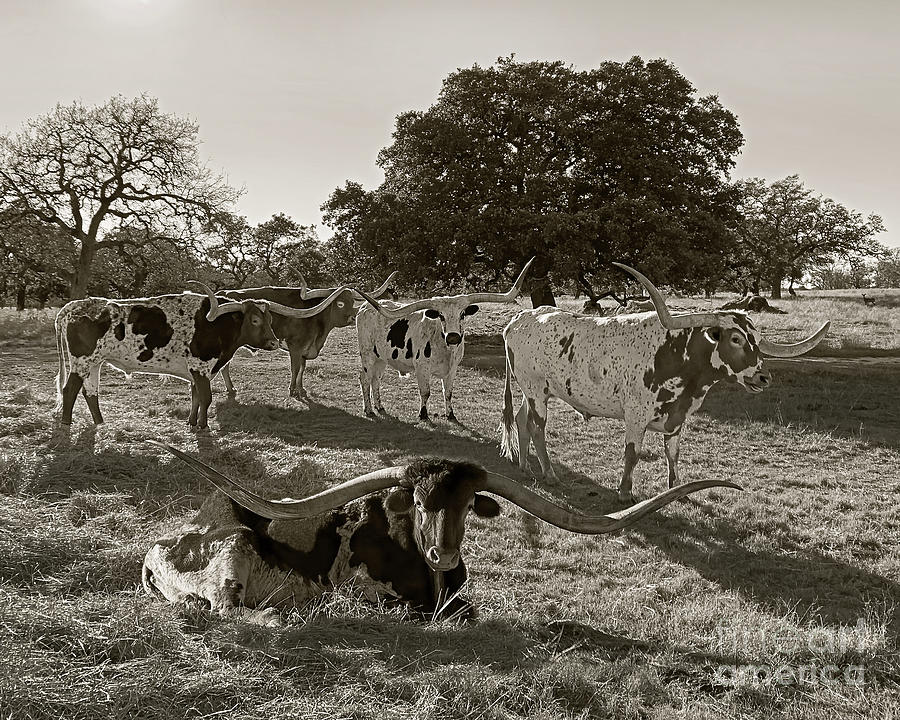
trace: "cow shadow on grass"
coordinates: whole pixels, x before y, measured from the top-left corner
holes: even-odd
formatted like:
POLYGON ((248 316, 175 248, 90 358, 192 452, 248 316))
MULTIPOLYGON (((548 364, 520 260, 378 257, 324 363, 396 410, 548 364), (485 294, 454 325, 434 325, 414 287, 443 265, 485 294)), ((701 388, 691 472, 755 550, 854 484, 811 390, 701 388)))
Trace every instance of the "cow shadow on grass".
POLYGON ((340 450, 371 450, 383 464, 395 464, 407 456, 441 456, 475 462, 490 471, 506 475, 530 487, 534 486, 564 504, 571 499, 589 497, 592 503, 616 509, 620 508, 614 491, 597 485, 595 480, 556 461, 554 465, 562 480, 536 480, 499 455, 496 438, 486 436, 462 423, 450 423, 442 420, 431 423, 407 422, 392 416, 382 416, 372 419, 348 412, 340 407, 312 402, 303 414, 290 409, 261 404, 220 404, 216 409, 219 432, 225 438, 234 433, 257 433, 266 437, 275 437, 297 447, 296 454, 315 456, 316 448, 328 448, 340 450))

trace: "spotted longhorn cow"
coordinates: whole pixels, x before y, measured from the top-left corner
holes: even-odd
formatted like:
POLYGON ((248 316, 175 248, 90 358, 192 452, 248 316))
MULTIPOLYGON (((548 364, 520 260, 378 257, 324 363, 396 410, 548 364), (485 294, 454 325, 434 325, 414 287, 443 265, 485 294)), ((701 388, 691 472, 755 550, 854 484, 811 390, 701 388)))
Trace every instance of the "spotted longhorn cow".
MULTIPOLYGON (((300 318, 277 314, 272 316, 272 329, 279 343, 279 348, 290 353, 291 375, 289 396, 305 400, 307 393, 303 386, 303 377, 307 361, 318 357, 332 329, 351 325, 355 319, 358 308, 353 302, 363 300, 363 296, 355 290, 347 288, 335 298, 326 310, 311 317, 300 318)), ((319 299, 329 297, 337 288, 317 289, 307 289, 304 282, 301 287, 263 287, 220 291, 223 295, 234 301, 255 300, 273 301, 281 305, 302 309, 314 306, 319 299)), ((229 365, 222 368, 222 377, 229 396, 234 398, 235 392, 230 373, 229 365)), ((389 292, 391 282, 397 272, 391 274, 383 284, 369 295, 377 299, 389 292)))
POLYGON ((190 523, 155 542, 145 556, 142 574, 144 588, 175 603, 199 604, 224 613, 241 613, 246 609, 299 608, 325 591, 352 580, 370 598, 403 605, 426 616, 474 616, 474 608, 459 595, 468 576, 461 551, 468 513, 488 518, 500 515, 500 505, 485 492, 503 497, 540 519, 575 533, 598 534, 619 530, 675 500, 701 489, 719 486, 741 489, 733 483, 709 480, 691 483, 669 490, 628 509, 609 515, 587 516, 559 507, 503 475, 488 472, 473 463, 423 457, 406 466, 385 468, 371 472, 301 500, 266 501, 204 463, 172 447, 164 446, 220 489, 208 498, 190 523))
POLYGON ((230 361, 238 347, 245 345, 266 349, 276 349, 278 341, 272 330, 273 312, 299 318, 311 317, 325 310, 344 288, 312 308, 300 310, 273 302, 246 300, 240 302, 219 300, 206 286, 206 295, 192 293, 128 299, 87 298, 70 302, 60 309, 55 322, 59 365, 57 379, 57 410, 61 410, 63 424, 71 424, 74 403, 81 389, 96 425, 103 422, 98 395, 101 366, 107 363, 127 374, 138 373, 170 375, 191 383, 191 407, 188 424, 204 429, 208 426, 208 411, 212 398, 210 379, 230 361))
POLYGON ((548 398, 557 397, 581 413, 587 421, 592 415, 625 420, 624 468, 618 491, 621 500, 631 502, 633 477, 646 430, 663 433, 669 487, 676 487, 680 435, 686 419, 700 407, 709 389, 720 380, 735 382, 754 394, 771 385, 771 374, 763 369, 763 355, 792 358, 813 349, 826 334, 829 322, 807 339, 791 345, 779 345, 764 338, 745 312, 732 310, 671 316, 660 292, 646 277, 629 267, 614 263, 637 278, 649 292, 656 312, 603 317, 587 317, 547 307, 524 311, 511 320, 503 332, 506 355, 506 379, 501 427, 501 454, 526 470, 528 449, 532 442, 544 476, 556 477, 546 449, 545 434, 548 398), (510 380, 514 376, 524 396, 518 412, 514 415, 510 380))
POLYGON ((466 319, 478 311, 478 302, 511 303, 520 293, 527 272, 533 262, 533 257, 525 266, 509 291, 505 293, 484 292, 429 298, 402 305, 369 301, 356 315, 361 364, 360 381, 365 414, 371 417, 378 413, 385 414, 380 395, 380 382, 387 365, 404 374, 415 373, 421 399, 420 420, 428 420, 427 404, 430 396, 431 376, 441 377, 447 420, 456 421, 452 405, 453 386, 457 368, 464 355, 466 319))

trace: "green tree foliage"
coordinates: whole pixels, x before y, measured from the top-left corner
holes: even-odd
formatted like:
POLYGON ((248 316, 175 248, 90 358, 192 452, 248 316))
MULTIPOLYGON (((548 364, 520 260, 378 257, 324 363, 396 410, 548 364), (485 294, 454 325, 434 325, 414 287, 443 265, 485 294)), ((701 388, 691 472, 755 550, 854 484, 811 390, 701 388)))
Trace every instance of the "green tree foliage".
POLYGON ((194 122, 161 112, 155 99, 145 96, 129 99, 117 96, 99 106, 87 107, 80 102, 58 107, 46 115, 27 121, 20 133, 0 138, 0 207, 10 223, 29 216, 64 231, 76 260, 71 266, 57 269, 69 275, 71 298, 83 297, 91 284, 98 253, 127 245, 131 250, 162 243, 184 248, 191 244, 211 215, 225 209, 239 194, 201 163, 198 153, 198 128, 194 122))
POLYGON ((852 283, 861 283, 866 258, 879 255, 884 249, 874 236, 884 230, 881 218, 873 213, 866 217, 806 188, 796 174, 768 185, 764 179, 754 178, 739 182, 737 186, 741 194, 740 208, 744 218, 738 230, 739 241, 732 264, 738 277, 738 282, 758 292, 762 284, 769 286, 773 298, 780 298, 784 279, 798 280, 805 274, 842 262, 852 283))
POLYGON ((580 72, 561 62, 517 62, 509 56, 486 68, 476 65, 447 76, 436 102, 428 109, 398 115, 392 141, 377 157, 386 179, 378 189, 369 192, 353 181, 335 190, 323 207, 325 221, 335 231, 329 245, 336 265, 350 274, 398 269, 405 285, 424 284, 428 278, 464 279, 483 284, 511 276, 532 254, 540 258, 536 274, 550 272, 554 282, 577 286, 588 295, 618 276, 609 274, 609 260, 622 260, 647 269, 655 278, 686 287, 699 287, 725 271, 721 260, 734 235, 736 195, 727 178, 743 140, 735 118, 714 96, 698 97, 692 85, 667 60, 606 62, 595 69, 580 72))

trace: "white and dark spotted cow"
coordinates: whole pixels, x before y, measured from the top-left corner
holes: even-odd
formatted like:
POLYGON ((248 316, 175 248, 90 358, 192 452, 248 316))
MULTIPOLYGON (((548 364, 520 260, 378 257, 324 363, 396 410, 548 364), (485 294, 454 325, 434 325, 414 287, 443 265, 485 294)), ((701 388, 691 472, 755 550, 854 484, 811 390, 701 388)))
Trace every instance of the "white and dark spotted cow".
POLYGON ((544 443, 548 399, 556 396, 580 412, 587 421, 592 415, 625 420, 625 460, 618 494, 623 501, 631 501, 633 473, 641 451, 644 434, 649 429, 663 434, 670 488, 678 483, 677 466, 680 434, 684 423, 701 405, 709 389, 720 380, 734 381, 753 394, 768 387, 772 376, 763 369, 763 356, 792 357, 808 352, 820 342, 830 325, 826 322, 812 337, 792 345, 780 345, 764 339, 747 314, 738 310, 671 316, 660 293, 645 276, 630 268, 615 263, 636 277, 649 292, 657 312, 604 317, 587 317, 546 307, 521 312, 504 329, 506 352, 506 380, 501 428, 502 454, 526 470, 529 445, 533 443, 544 476, 556 477, 544 443), (523 393, 522 405, 514 417, 510 378, 516 379, 523 393))
POLYGON ((456 420, 452 406, 452 391, 457 368, 464 355, 465 319, 477 312, 479 302, 513 302, 520 292, 527 272, 533 262, 533 257, 524 267, 510 290, 505 293, 478 293, 428 298, 405 305, 373 302, 368 296, 369 305, 362 308, 357 315, 357 326, 361 363, 360 381, 365 413, 370 417, 385 411, 380 398, 380 382, 387 365, 403 374, 415 373, 421 399, 420 420, 428 420, 427 406, 432 376, 441 377, 447 418, 452 421, 456 420))
MULTIPOLYGON (((353 302, 363 300, 362 295, 349 287, 336 297, 326 310, 308 318, 298 318, 277 314, 272 317, 273 332, 279 341, 279 348, 289 353, 291 369, 289 396, 304 400, 308 395, 303 386, 303 377, 307 361, 318 357, 332 329, 347 326, 354 322, 358 309, 353 302)), ((313 307, 319 300, 330 296, 337 288, 306 289, 305 283, 300 287, 264 287, 219 291, 231 300, 262 300, 300 309, 313 307)), ((390 292, 390 284, 397 272, 390 275, 381 286, 372 291, 371 296, 377 299, 390 292)), ((229 396, 234 398, 235 392, 228 365, 222 369, 222 377, 229 396)))
POLYGON ((238 347, 244 345, 275 350, 278 342, 272 330, 272 312, 298 317, 309 317, 324 310, 344 288, 315 307, 303 310, 262 301, 220 302, 207 287, 207 295, 192 293, 130 299, 87 298, 70 302, 61 309, 55 320, 59 361, 57 381, 58 410, 62 410, 62 423, 71 424, 73 407, 80 389, 96 424, 103 422, 98 400, 100 369, 105 362, 127 374, 138 373, 170 375, 191 383, 192 402, 189 423, 202 429, 208 426, 208 409, 212 399, 210 383, 211 377, 230 361, 238 347))
POLYGON ((471 604, 459 596, 468 575, 461 555, 467 516, 496 517, 501 510, 497 502, 483 493, 499 495, 544 521, 573 532, 595 534, 617 531, 675 500, 705 487, 739 487, 728 482, 704 481, 683 485, 610 516, 585 516, 557 506, 506 477, 488 472, 473 463, 423 457, 406 466, 379 469, 302 500, 267 501, 201 462, 171 447, 167 448, 223 491, 209 496, 194 519, 174 533, 156 541, 145 556, 142 573, 144 588, 177 603, 199 604, 224 613, 241 613, 247 608, 259 611, 299 608, 328 589, 354 580, 368 598, 402 604, 428 617, 474 615, 471 604))

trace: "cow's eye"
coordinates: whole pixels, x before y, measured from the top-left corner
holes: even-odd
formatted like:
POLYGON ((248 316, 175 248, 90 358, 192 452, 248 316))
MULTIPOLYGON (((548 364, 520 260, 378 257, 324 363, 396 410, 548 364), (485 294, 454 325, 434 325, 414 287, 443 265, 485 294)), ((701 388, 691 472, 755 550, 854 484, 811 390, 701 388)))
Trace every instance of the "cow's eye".
POLYGON ((254 325, 258 326, 262 324, 262 322, 261 318, 255 316, 251 318, 251 323, 254 325))
POLYGON ((739 346, 743 344, 742 340, 739 335, 733 335, 731 339, 732 344, 739 346))
POLYGON ((338 308, 343 308, 345 305, 346 304, 342 301, 336 301, 336 304, 338 308))

